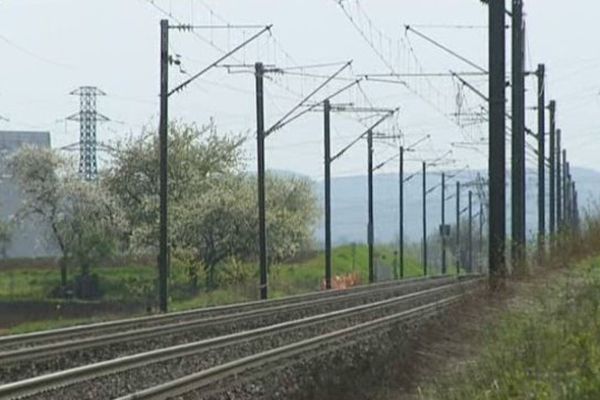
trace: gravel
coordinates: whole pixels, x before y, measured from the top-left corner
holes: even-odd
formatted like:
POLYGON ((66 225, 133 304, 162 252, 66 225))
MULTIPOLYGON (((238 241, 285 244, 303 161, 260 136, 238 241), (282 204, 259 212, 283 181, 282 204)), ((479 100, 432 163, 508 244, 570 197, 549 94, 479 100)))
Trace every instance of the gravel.
MULTIPOLYGON (((261 308, 268 308, 285 305, 297 304, 303 301, 322 299, 335 299, 340 296, 363 293, 373 289, 365 286, 343 291, 319 292, 310 293, 301 298, 296 297, 284 298, 274 302, 255 304, 243 303, 234 307, 226 308, 212 307, 196 310, 178 315, 174 313, 169 315, 165 318, 158 318, 140 319, 123 326, 113 326, 109 323, 102 327, 98 327, 90 331, 65 333, 57 336, 39 337, 26 337, 29 335, 21 335, 23 339, 5 344, 0 339, 0 353, 17 349, 86 338, 120 332, 124 330, 133 330, 189 321, 244 312, 261 308)), ((395 286, 409 287, 420 283, 418 281, 400 283, 395 286)), ((383 284, 379 288, 392 288, 394 284, 383 284)), ((436 282, 440 283, 448 278, 438 278, 436 282)))
MULTIPOLYGON (((437 295, 384 307, 374 310, 308 326, 297 327, 287 331, 274 333, 234 344, 211 349, 194 355, 151 364, 131 370, 98 378, 66 387, 53 390, 44 394, 28 398, 43 399, 85 399, 114 398, 178 378, 236 359, 319 335, 406 310, 432 301, 441 297, 437 295)), ((214 396, 234 396, 232 397, 209 397, 213 399, 233 399, 262 398, 273 391, 269 390, 253 381, 253 383, 235 388, 228 394, 220 394, 214 396)), ((288 367, 280 370, 287 383, 283 386, 287 390, 277 389, 282 397, 271 397, 285 399, 289 391, 300 387, 286 372, 288 367)), ((348 346, 354 342, 345 341, 336 345, 348 346)), ((185 398, 204 398, 186 394, 185 398)), ((373 340, 372 336, 368 336, 369 342, 373 340)), ((362 337, 357 343, 363 343, 362 337)), ((342 360, 344 364, 349 360, 342 360)), ((299 365, 307 364, 303 361, 299 365)))
POLYGON ((52 358, 0 366, 0 384, 24 379, 119 357, 196 341, 297 319, 393 297, 399 295, 440 285, 440 281, 428 281, 421 285, 411 285, 393 290, 370 294, 363 297, 324 303, 294 310, 275 312, 260 317, 242 318, 219 324, 197 326, 192 328, 182 327, 181 331, 156 337, 140 339, 89 348, 83 350, 69 351, 53 356, 52 358))
POLYGON ((350 338, 342 338, 295 359, 280 360, 275 364, 261 366, 260 370, 252 370, 242 375, 216 383, 210 387, 177 397, 178 400, 288 400, 329 399, 336 395, 335 388, 344 385, 344 381, 365 373, 364 369, 372 367, 391 353, 405 351, 410 342, 410 338, 419 333, 420 328, 435 317, 430 316, 416 322, 401 322, 367 333, 350 338))

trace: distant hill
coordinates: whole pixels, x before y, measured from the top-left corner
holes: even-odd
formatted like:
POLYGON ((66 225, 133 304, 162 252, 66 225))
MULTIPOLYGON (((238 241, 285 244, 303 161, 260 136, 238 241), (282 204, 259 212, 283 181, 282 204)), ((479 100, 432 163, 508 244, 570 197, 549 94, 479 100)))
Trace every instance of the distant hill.
MULTIPOLYGON (((367 176, 352 176, 332 179, 332 235, 335 244, 354 242, 366 242, 367 228, 367 176)), ((390 242, 398 236, 398 176, 394 174, 381 174, 374 176, 375 217, 375 237, 377 243, 390 242)), ((422 234, 421 190, 422 184, 421 176, 418 175, 405 184, 405 233, 407 241, 419 241, 422 234)), ((591 206, 600 196, 600 172, 583 168, 572 168, 572 175, 577 182, 580 195, 580 207, 591 206)), ((530 234, 537 230, 537 172, 529 169, 527 175, 527 227, 530 234)), ((430 233, 436 232, 440 223, 441 209, 441 196, 439 188, 428 195, 428 229, 430 233)), ((461 174, 447 184, 447 197, 455 194, 455 182, 457 178, 463 182, 470 181, 479 173, 486 178, 485 170, 461 174)), ((446 202, 447 222, 453 224, 456 217, 456 200, 452 198, 446 202)), ((428 187, 430 188, 439 184, 441 179, 438 172, 427 175, 428 187)), ((321 221, 315 232, 315 237, 318 242, 323 242, 323 225, 321 221)), ((507 218, 510 219, 510 180, 508 175, 507 180, 507 218)), ((323 182, 316 182, 315 187, 322 205, 323 191, 323 182)), ((467 188, 462 192, 461 203, 464 208, 467 204, 467 188)), ((478 210, 477 197, 474 196, 475 214, 478 210)), ((510 233, 510 221, 507 221, 507 228, 510 233)))

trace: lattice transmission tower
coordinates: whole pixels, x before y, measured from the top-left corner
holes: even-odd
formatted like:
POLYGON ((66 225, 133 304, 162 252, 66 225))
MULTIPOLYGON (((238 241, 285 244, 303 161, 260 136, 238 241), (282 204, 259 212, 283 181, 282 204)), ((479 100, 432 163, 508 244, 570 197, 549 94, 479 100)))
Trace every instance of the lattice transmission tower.
POLYGON ((68 120, 78 121, 80 125, 80 130, 79 149, 80 153, 79 166, 79 172, 82 178, 87 181, 92 181, 96 180, 98 176, 97 155, 97 123, 108 121, 107 117, 97 112, 97 97, 107 95, 104 92, 93 86, 83 86, 69 93, 72 95, 78 95, 80 98, 80 112, 68 117, 68 120))

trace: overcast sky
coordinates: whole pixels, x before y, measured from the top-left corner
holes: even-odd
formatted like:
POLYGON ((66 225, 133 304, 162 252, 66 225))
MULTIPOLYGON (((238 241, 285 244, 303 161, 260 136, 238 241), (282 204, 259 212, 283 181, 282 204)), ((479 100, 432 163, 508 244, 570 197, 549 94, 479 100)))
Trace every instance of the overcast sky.
MULTIPOLYGON (((109 95, 98 100, 98 110, 113 121, 99 126, 99 141, 110 142, 140 131, 143 126, 156 127, 158 110, 159 20, 170 13, 172 22, 203 24, 275 24, 272 31, 229 60, 230 64, 252 64, 257 61, 283 68, 353 60, 353 66, 341 75, 387 73, 392 69, 399 73, 463 71, 475 70, 410 33, 406 34, 404 24, 410 24, 487 69, 487 10, 477 0, 344 0, 345 8, 358 27, 354 27, 335 0, 155 0, 155 6, 145 0, 4 0, 0 2, 0 115, 10 120, 0 122, 0 129, 50 130, 55 148, 78 141, 78 125, 63 118, 78 111, 78 98, 67 94, 82 84, 97 86, 109 95), (360 36, 361 29, 372 45, 360 36), (461 25, 460 29, 438 25, 461 25)), ((526 0, 528 69, 534 69, 540 61, 548 65, 548 97, 558 100, 558 119, 573 165, 600 169, 596 136, 600 128, 600 51, 595 40, 600 36, 600 3, 592 0, 526 0)), ((361 106, 400 107, 398 117, 381 126, 381 133, 403 132, 407 146, 427 134, 432 136, 410 156, 408 169, 417 169, 419 159, 434 159, 452 149, 450 168, 481 168, 486 165, 487 147, 471 143, 486 139, 487 126, 481 123, 459 128, 455 114, 460 111, 462 123, 470 122, 468 114, 483 105, 479 98, 449 78, 409 78, 406 86, 368 81, 340 96, 337 101, 361 106)), ((252 135, 255 125, 254 77, 243 69, 230 73, 221 67, 171 98, 171 117, 204 125, 213 117, 219 133, 252 135)), ((268 138, 268 168, 294 170, 319 180, 322 176, 322 116, 313 112, 268 138)), ((256 29, 171 32, 171 52, 181 55, 182 69, 192 74, 216 59, 222 52, 249 37, 256 29)), ((286 74, 272 76, 265 82, 267 125, 272 124, 322 80, 286 74)), ((340 149, 360 133, 373 116, 341 113, 333 115, 333 150, 340 149)), ((364 174, 367 145, 359 143, 335 163, 333 176, 364 174)), ((381 161, 395 154, 398 143, 390 141, 376 143, 376 160, 381 161)), ((294 73, 331 74, 339 65, 313 69, 290 69, 294 73)), ((534 106, 535 78, 528 78, 528 106, 534 106)), ((254 168, 254 140, 247 143, 248 169, 254 168)), ((187 77, 173 67, 170 76, 172 86, 187 77)), ((471 77, 469 82, 487 92, 485 77, 471 77)), ((346 81, 336 81, 315 100, 345 85, 346 81)), ((534 111, 528 111, 528 126, 537 129, 534 111)), ((397 169, 392 163, 383 172, 397 169)))

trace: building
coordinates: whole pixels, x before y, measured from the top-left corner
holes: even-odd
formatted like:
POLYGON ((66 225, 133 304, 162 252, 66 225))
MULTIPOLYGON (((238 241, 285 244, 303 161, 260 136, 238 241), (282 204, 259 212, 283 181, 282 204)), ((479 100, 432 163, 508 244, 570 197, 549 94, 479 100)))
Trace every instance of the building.
MULTIPOLYGON (((58 254, 56 245, 48 242, 48 227, 31 219, 22 221, 14 226, 11 237, 11 241, 6 250, 5 257, 10 258, 22 258, 54 256, 58 254)), ((22 131, 0 131, 0 160, 4 160, 24 145, 38 146, 45 148, 51 148, 50 132, 22 131)), ((0 162, 0 220, 5 221, 12 220, 19 210, 23 201, 22 195, 17 185, 11 181, 10 175, 6 170, 5 162, 0 162)))

